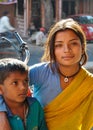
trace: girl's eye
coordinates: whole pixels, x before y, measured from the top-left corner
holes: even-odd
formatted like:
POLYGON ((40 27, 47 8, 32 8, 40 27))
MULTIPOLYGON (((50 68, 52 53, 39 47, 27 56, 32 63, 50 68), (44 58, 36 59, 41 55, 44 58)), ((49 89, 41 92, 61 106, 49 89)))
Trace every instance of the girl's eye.
POLYGON ((60 48, 64 45, 61 44, 57 44, 56 43, 55 48, 60 48))
POLYGON ((79 44, 77 42, 73 42, 69 44, 69 48, 73 48, 78 46, 79 44))
POLYGON ((73 42, 73 43, 70 44, 72 45, 77 45, 78 43, 77 42, 73 42))

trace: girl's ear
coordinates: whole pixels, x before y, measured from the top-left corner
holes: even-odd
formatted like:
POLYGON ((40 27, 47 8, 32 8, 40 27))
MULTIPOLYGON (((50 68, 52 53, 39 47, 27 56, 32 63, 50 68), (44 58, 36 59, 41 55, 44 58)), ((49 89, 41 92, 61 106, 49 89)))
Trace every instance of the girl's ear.
POLYGON ((2 87, 3 87, 0 83, 0 95, 3 95, 3 92, 2 87))
POLYGON ((83 45, 82 48, 82 54, 84 54, 85 50, 85 45, 83 45))

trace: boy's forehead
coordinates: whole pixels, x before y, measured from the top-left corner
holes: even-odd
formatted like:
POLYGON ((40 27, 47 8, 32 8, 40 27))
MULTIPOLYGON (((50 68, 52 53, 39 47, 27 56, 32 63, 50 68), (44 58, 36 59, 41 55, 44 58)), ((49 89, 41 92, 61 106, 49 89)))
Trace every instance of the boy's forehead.
POLYGON ((22 75, 20 76, 24 75, 27 75, 28 77, 28 72, 27 71, 23 72, 19 71, 16 70, 16 71, 9 72, 8 76, 9 75, 22 75))
POLYGON ((21 73, 17 71, 13 72, 10 72, 8 76, 7 74, 6 80, 21 80, 28 79, 28 72, 22 73, 21 73))

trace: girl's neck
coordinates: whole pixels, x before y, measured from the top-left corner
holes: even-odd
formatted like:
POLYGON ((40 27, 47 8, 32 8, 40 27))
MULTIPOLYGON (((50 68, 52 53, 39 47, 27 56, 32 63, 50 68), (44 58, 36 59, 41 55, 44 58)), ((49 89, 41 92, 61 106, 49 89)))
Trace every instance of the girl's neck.
POLYGON ((81 67, 79 65, 77 66, 66 67, 62 66, 63 67, 59 66, 58 71, 60 78, 60 84, 63 90, 64 89, 67 87, 68 87, 68 86, 79 72, 81 67))
POLYGON ((73 75, 79 71, 80 67, 80 65, 67 66, 59 65, 58 67, 58 71, 64 75, 66 76, 70 76, 73 75))

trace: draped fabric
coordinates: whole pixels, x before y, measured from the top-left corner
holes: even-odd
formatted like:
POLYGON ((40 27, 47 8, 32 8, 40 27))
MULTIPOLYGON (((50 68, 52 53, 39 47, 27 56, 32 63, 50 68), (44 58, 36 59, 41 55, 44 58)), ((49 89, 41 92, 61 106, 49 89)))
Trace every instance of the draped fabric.
POLYGON ((49 130, 89 130, 92 128, 93 124, 93 75, 88 72, 82 67, 80 71, 67 88, 65 89, 52 101, 44 108, 46 119, 46 120, 48 127, 49 130))

